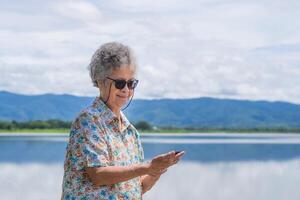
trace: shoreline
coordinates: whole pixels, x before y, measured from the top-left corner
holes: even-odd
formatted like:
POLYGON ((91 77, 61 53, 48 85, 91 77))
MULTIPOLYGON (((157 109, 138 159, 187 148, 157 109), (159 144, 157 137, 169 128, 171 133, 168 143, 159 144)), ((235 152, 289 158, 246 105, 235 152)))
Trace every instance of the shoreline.
MULTIPOLYGON (((216 133, 235 134, 237 133, 242 134, 253 134, 257 133, 266 134, 289 134, 291 133, 296 134, 300 134, 300 129, 197 129, 193 130, 179 129, 167 129, 163 130, 139 130, 139 133, 144 134, 180 134, 178 135, 185 134, 189 134, 193 133, 202 134, 212 134, 216 133)), ((29 134, 27 133, 34 134, 58 134, 65 135, 69 134, 70 129, 17 129, 13 130, 4 129, 0 130, 0 134, 29 134)))

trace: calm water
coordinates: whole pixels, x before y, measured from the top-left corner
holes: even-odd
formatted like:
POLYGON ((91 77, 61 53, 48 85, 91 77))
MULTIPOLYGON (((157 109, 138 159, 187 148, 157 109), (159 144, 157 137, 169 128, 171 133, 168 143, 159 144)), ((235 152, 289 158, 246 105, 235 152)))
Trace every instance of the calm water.
MULTIPOLYGON (((201 134, 175 135, 147 135, 141 136, 146 160, 150 160, 155 155, 173 150, 185 150, 186 154, 180 163, 170 168, 161 178, 151 191, 144 195, 144 199, 148 200, 157 199, 201 199, 212 200, 267 199, 278 199, 300 200, 300 186, 300 135, 294 134, 201 134)), ((0 135, 0 189, 1 199, 59 199, 63 172, 63 164, 68 136, 57 135, 37 136, 33 134, 25 136, 10 136, 0 135)))

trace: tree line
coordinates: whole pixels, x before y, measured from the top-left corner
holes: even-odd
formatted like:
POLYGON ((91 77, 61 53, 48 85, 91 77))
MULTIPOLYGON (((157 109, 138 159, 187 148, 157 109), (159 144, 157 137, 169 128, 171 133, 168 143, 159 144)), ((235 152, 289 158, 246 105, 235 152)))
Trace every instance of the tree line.
MULTIPOLYGON (((54 119, 50 119, 52 120, 44 120, 46 121, 41 120, 27 121, 22 122, 16 121, 0 121, 0 129, 5 130, 27 129, 69 129, 71 126, 72 121, 65 121, 54 119)), ((152 127, 148 122, 144 121, 139 121, 141 122, 134 123, 134 125, 137 129, 142 130, 152 130, 152 127)))
MULTIPOLYGON (((255 132, 293 132, 300 133, 300 128, 278 127, 264 127, 242 128, 214 127, 186 127, 164 126, 156 127, 151 125, 148 121, 140 121, 132 124, 139 130, 146 131, 153 131, 151 130, 158 131, 171 130, 175 132, 180 132, 183 130, 191 132, 216 132, 220 131, 231 132, 248 132, 246 133, 255 132)), ((18 121, 0 121, 0 130, 7 130, 30 129, 70 129, 72 121, 64 121, 56 119, 45 120, 45 121, 41 120, 27 121, 22 122, 18 121)))
POLYGON ((28 121, 22 122, 14 121, 0 121, 0 129, 12 130, 19 129, 57 129, 70 128, 72 122, 59 120, 53 119, 50 120, 43 121, 41 120, 28 121))

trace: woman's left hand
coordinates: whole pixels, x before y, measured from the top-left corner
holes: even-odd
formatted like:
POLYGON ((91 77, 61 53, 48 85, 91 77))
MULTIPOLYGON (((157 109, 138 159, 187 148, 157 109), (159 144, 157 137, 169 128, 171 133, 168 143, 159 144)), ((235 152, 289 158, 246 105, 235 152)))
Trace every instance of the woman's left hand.
POLYGON ((182 151, 174 155, 174 157, 172 157, 169 165, 167 168, 168 168, 178 163, 180 159, 185 153, 185 151, 182 151))
POLYGON ((173 161, 170 161, 168 166, 160 171, 159 173, 153 174, 150 175, 149 173, 149 175, 153 177, 159 178, 163 173, 167 172, 167 169, 172 166, 178 163, 180 159, 185 153, 183 150, 182 152, 181 152, 177 154, 175 154, 175 155, 172 160, 173 161))

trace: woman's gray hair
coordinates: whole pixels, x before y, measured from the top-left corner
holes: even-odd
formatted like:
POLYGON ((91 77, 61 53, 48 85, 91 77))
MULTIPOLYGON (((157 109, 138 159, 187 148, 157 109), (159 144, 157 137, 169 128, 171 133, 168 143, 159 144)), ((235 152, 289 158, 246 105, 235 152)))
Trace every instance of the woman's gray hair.
POLYGON ((106 43, 101 46, 96 51, 92 57, 89 65, 88 68, 90 72, 90 76, 95 87, 98 87, 97 81, 104 80, 105 80, 106 77, 110 75, 113 69, 119 68, 122 66, 130 67, 134 69, 135 71, 136 67, 136 62, 132 51, 129 47, 117 42, 109 42, 111 43, 106 43))

